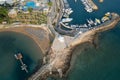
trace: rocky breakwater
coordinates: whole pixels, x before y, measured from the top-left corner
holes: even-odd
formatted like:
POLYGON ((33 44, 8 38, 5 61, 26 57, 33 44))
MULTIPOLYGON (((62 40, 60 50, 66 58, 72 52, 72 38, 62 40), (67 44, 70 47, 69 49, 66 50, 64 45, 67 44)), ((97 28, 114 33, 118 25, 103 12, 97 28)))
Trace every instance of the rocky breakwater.
POLYGON ((55 38, 51 47, 50 51, 48 52, 46 64, 43 65, 36 73, 31 76, 28 80, 46 80, 48 76, 49 77, 52 76, 57 77, 55 76, 63 77, 69 69, 70 68, 71 58, 73 54, 73 52, 72 52, 75 47, 81 44, 88 42, 92 42, 95 36, 95 34, 99 33, 100 32, 108 30, 114 28, 117 23, 118 23, 120 19, 119 15, 118 15, 114 13, 112 13, 112 19, 109 21, 104 23, 97 28, 95 29, 90 30, 78 36, 77 38, 68 36, 62 36, 58 34, 55 38))

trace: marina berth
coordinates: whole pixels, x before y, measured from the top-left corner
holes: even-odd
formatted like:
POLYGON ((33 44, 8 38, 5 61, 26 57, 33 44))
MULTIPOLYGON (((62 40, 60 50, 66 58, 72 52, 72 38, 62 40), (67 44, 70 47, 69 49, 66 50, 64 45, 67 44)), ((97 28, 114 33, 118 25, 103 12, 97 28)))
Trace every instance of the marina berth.
POLYGON ((70 8, 66 8, 68 9, 63 9, 63 17, 69 17, 69 15, 73 13, 73 10, 70 8))
POLYGON ((82 4, 86 7, 84 9, 88 12, 90 13, 93 12, 93 11, 98 9, 98 7, 94 4, 92 0, 81 0, 82 4))
POLYGON ((72 18, 64 18, 60 21, 64 23, 66 22, 70 22, 74 19, 72 18))
MULTIPOLYGON (((101 25, 106 24, 104 23, 108 23, 105 21, 110 21, 112 18, 112 13, 109 12, 105 13, 105 14, 101 19, 95 18, 94 20, 90 19, 92 18, 86 19, 87 23, 78 25, 79 24, 70 24, 69 26, 69 22, 70 22, 74 19, 70 18, 64 18, 60 21, 62 22, 59 22, 62 27, 67 28, 64 30, 69 29, 71 29, 77 32, 78 33, 80 31, 83 33, 92 29, 95 29, 101 25)), ((61 27, 61 29, 62 29, 62 28, 61 27)))
POLYGON ((100 19, 95 18, 95 22, 99 24, 101 24, 101 23, 100 19))

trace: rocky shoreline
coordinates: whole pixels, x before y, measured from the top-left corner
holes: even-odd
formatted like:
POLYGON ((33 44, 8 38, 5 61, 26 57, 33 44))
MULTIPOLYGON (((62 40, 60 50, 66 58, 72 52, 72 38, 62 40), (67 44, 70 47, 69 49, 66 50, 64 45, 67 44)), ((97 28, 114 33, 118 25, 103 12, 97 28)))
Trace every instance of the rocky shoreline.
MULTIPOLYGON (((113 13, 112 12, 113 17, 114 17, 112 21, 111 21, 106 25, 104 24, 97 28, 86 32, 81 35, 76 39, 72 39, 70 42, 71 43, 66 46, 66 43, 64 43, 58 40, 60 39, 56 36, 51 47, 50 51, 49 51, 47 56, 48 60, 47 58, 47 63, 40 68, 36 73, 31 76, 28 80, 45 80, 49 77, 51 76, 55 76, 60 77, 60 78, 64 76, 69 69, 71 65, 71 60, 73 53, 73 51, 77 46, 87 42, 93 43, 94 38, 96 34, 110 29, 114 28, 117 23, 119 22, 120 18, 117 14, 113 13)), ((72 38, 68 36, 62 36, 65 40, 65 41, 69 42, 69 40, 72 38)))

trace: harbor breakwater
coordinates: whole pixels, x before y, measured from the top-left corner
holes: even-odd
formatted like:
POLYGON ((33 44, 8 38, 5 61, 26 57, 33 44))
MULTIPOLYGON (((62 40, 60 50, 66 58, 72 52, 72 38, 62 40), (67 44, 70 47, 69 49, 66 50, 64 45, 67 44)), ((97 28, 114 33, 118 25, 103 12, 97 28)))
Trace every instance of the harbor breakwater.
POLYGON ((76 39, 69 36, 62 36, 60 37, 59 35, 55 37, 55 38, 51 47, 50 51, 49 51, 47 56, 48 60, 47 58, 48 62, 44 65, 43 65, 41 69, 40 69, 27 80, 45 80, 49 77, 52 76, 63 77, 69 69, 71 65, 70 62, 71 64, 71 60, 73 53, 72 53, 74 49, 74 48, 81 44, 88 42, 93 43, 94 39, 96 34, 110 29, 114 28, 117 23, 119 22, 120 18, 118 14, 114 13, 112 13, 113 18, 112 19, 112 20, 106 23, 95 29, 93 29, 82 34, 76 38, 76 39), (63 41, 61 41, 60 38, 63 39, 65 40, 63 41), (70 43, 67 43, 68 42, 70 43))

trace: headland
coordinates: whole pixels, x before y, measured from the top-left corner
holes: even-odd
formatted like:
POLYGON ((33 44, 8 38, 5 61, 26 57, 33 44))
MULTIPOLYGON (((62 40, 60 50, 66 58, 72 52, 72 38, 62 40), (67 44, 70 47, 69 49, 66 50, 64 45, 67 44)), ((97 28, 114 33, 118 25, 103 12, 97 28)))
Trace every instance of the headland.
MULTIPOLYGON (((2 27, 0 31, 10 31, 19 32, 29 36, 30 37, 38 44, 42 51, 44 55, 43 63, 44 63, 40 69, 31 76, 30 76, 28 80, 45 80, 49 77, 52 76, 56 77, 60 77, 60 78, 64 76, 69 69, 71 65, 71 59, 73 54, 72 51, 73 51, 75 47, 84 43, 88 42, 92 43, 93 40, 95 36, 95 34, 108 30, 114 28, 116 24, 120 21, 120 19, 119 15, 115 13, 111 13, 111 19, 100 25, 97 25, 95 28, 91 27, 90 28, 90 29, 85 30, 85 33, 83 29, 81 33, 80 29, 75 36, 62 35, 58 33, 58 32, 54 30, 54 27, 59 24, 59 22, 61 19, 63 15, 63 11, 64 5, 65 0, 64 1, 64 2, 61 0, 57 2, 54 0, 52 5, 53 5, 50 9, 50 13, 48 13, 47 22, 47 28, 44 24, 44 26, 34 25, 10 25, 4 25, 0 27, 2 27), (52 40, 54 38, 53 42, 50 39, 52 35, 52 40), (51 14, 55 14, 56 15, 51 15, 51 14), (55 39, 54 37, 53 36, 55 36, 55 39)), ((89 0, 89 4, 93 6, 91 7, 96 10, 97 9, 98 9, 96 5, 94 4, 92 0, 89 0)), ((84 27, 83 27, 83 28, 87 29, 84 27)), ((77 29, 72 29, 75 30, 77 29)), ((66 2, 65 4, 67 4, 66 2)), ((66 30, 65 32, 67 32, 66 30)), ((105 18, 106 20, 106 17, 105 18)))
POLYGON ((48 62, 33 75, 27 80, 47 80, 45 79, 49 76, 56 76, 63 77, 64 75, 70 67, 70 63, 71 59, 73 53, 72 52, 75 47, 83 43, 90 42, 90 44, 93 40, 95 36, 95 34, 114 28, 117 23, 118 23, 120 19, 119 15, 118 15, 114 13, 112 13, 113 18, 112 19, 111 21, 106 24, 106 23, 95 29, 93 29, 82 34, 77 37, 78 38, 67 36, 62 36, 58 34, 55 38, 52 45, 47 57, 48 57, 48 62))

